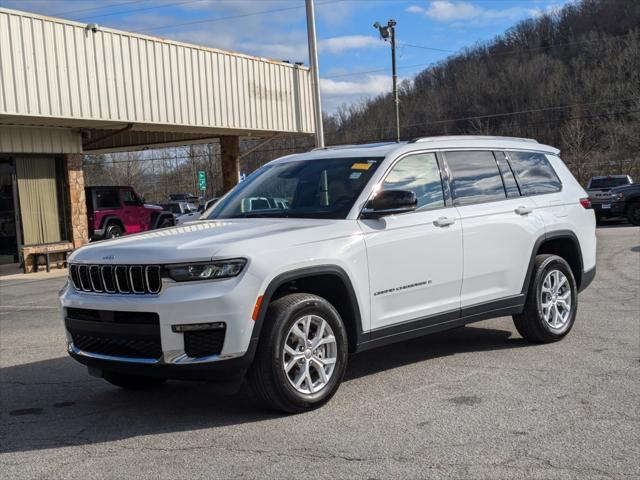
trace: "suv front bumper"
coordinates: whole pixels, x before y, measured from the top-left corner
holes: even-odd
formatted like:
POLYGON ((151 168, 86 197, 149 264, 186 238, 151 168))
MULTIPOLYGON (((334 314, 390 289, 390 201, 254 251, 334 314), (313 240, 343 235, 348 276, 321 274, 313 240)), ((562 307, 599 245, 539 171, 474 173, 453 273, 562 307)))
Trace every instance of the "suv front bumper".
POLYGON ((99 376, 106 370, 115 372, 167 378, 215 381, 226 381, 243 375, 253 359, 257 339, 252 340, 254 322, 251 315, 258 286, 251 276, 243 275, 239 278, 215 281, 180 283, 165 280, 160 295, 111 294, 82 292, 69 285, 61 292, 60 305, 67 336, 67 350, 72 357, 90 368, 91 373, 99 376), (94 336, 109 346, 113 337, 130 335, 134 339, 142 334, 138 330, 149 330, 148 325, 141 325, 135 313, 153 314, 157 320, 152 329, 157 348, 158 354, 137 355, 107 348, 85 347, 77 335, 94 336), (203 323, 224 323, 226 327, 222 347, 214 354, 203 354, 199 356, 189 356, 185 347, 185 333, 180 332, 174 327, 203 323), (96 318, 78 319, 73 310, 94 313, 96 318), (76 331, 74 323, 80 324, 81 332, 76 331), (242 281, 242 288, 237 287, 242 281))

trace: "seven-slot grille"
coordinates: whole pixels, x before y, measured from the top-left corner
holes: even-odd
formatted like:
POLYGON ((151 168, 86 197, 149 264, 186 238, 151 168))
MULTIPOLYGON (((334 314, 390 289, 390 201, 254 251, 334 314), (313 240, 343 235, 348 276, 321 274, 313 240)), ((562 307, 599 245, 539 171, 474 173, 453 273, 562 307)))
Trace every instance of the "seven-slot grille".
POLYGON ((75 288, 80 291, 97 293, 122 294, 159 294, 162 285, 161 270, 160 265, 98 265, 70 264, 69 269, 71 279, 75 288))

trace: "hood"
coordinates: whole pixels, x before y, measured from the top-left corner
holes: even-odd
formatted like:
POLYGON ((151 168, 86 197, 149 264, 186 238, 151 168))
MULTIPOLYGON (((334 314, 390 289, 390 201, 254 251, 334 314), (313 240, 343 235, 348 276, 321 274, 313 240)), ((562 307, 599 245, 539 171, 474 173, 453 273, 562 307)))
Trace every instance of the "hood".
POLYGON ((170 228, 161 229, 88 244, 72 254, 69 261, 111 264, 112 263, 134 264, 157 263, 174 263, 204 260, 214 257, 224 248, 235 247, 233 255, 246 256, 256 254, 263 250, 277 246, 284 248, 288 245, 310 241, 309 238, 316 240, 332 232, 331 226, 341 220, 293 219, 238 219, 197 221, 170 228), (293 234, 303 229, 325 230, 323 227, 329 227, 325 234, 305 232, 303 236, 293 234))
POLYGON ((163 207, 160 206, 155 204, 147 204, 145 203, 143 208, 150 209, 161 211, 163 210, 163 207))
POLYGON ((615 187, 611 189, 610 189, 609 193, 611 194, 615 194, 629 191, 633 191, 640 190, 640 184, 635 184, 631 184, 622 186, 615 187))

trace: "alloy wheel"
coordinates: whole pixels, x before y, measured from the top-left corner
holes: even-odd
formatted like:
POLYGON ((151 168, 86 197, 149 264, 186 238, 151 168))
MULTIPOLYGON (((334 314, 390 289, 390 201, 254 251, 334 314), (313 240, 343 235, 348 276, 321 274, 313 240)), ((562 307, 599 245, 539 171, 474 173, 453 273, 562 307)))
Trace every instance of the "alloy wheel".
POLYGON ((571 317, 572 299, 572 295, 570 284, 565 274, 559 270, 551 270, 547 274, 542 284, 540 299, 540 304, 544 320, 553 331, 562 331, 568 324, 571 317))
POLYGON ((283 349, 283 369, 291 385, 297 392, 308 395, 318 393, 328 384, 334 372, 337 360, 338 351, 336 339, 329 323, 319 315, 306 315, 296 320, 287 333, 283 349))

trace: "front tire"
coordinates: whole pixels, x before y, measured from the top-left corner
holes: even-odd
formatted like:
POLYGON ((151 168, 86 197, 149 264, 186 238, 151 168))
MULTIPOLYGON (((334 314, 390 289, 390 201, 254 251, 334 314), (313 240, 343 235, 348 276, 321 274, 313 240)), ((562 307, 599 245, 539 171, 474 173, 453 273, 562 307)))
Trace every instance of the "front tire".
POLYGON ((104 379, 111 384, 127 390, 146 390, 159 387, 167 381, 162 378, 148 377, 124 374, 112 372, 105 372, 104 379))
POLYGON ((123 232, 123 230, 119 225, 111 223, 108 226, 105 233, 105 239, 113 239, 122 236, 123 232))
POLYGON ((328 402, 338 389, 347 365, 348 344, 346 330, 338 312, 328 301, 316 295, 300 293, 287 295, 278 299, 269 305, 255 359, 248 376, 249 383, 260 399, 270 408, 288 413, 300 413, 317 408, 328 402))
POLYGON ((627 212, 627 218, 630 223, 636 226, 640 226, 640 202, 634 202, 628 207, 627 212))
POLYGON ((513 316, 514 323, 521 336, 528 341, 538 343, 548 343, 560 340, 568 334, 574 323, 577 311, 577 286, 571 268, 563 258, 555 255, 544 254, 536 256, 531 282, 528 291, 523 313, 513 316))

